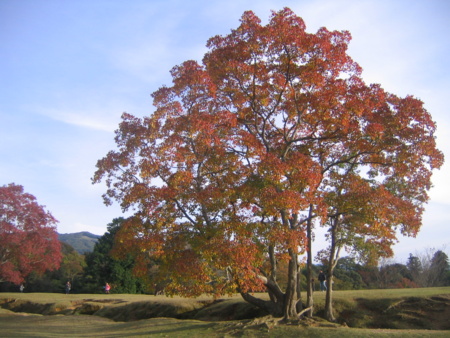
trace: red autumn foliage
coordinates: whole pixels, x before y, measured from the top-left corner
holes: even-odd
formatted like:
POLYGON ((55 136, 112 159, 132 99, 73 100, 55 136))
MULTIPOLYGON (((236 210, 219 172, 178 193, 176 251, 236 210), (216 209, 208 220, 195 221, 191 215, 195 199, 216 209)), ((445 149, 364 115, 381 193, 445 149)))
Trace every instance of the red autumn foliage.
POLYGON ((115 138, 118 148, 99 161, 93 183, 105 180, 108 188, 104 197, 107 204, 117 200, 125 211, 131 209, 135 212, 118 234, 118 251, 134 252, 144 271, 152 260, 158 260, 160 277, 167 281, 169 292, 193 296, 202 293, 240 292, 246 300, 274 314, 292 318, 297 317, 299 296, 298 254, 304 251, 307 243, 306 227, 315 224, 329 227, 330 250, 326 254, 331 265, 336 253, 342 246, 350 246, 369 258, 389 254, 397 227, 406 234, 415 234, 420 228, 423 203, 427 201, 432 169, 442 166, 443 156, 436 148, 434 137, 435 125, 420 101, 412 97, 401 98, 386 92, 378 85, 366 85, 361 77, 361 69, 346 53, 351 34, 321 28, 316 34, 306 33, 304 21, 287 8, 273 14, 265 27, 252 12, 245 12, 239 27, 226 36, 215 36, 208 41, 203 65, 189 60, 172 69, 173 86, 161 88, 152 94, 156 111, 150 116, 141 119, 125 113, 115 138), (279 261, 287 263, 286 287, 282 290, 277 283, 279 261), (271 301, 256 299, 249 291, 268 290, 271 301))
POLYGON ((0 188, 0 281, 6 281, 18 284, 22 283, 27 276, 32 272, 37 274, 41 274, 48 270, 53 270, 58 269, 62 258, 60 243, 57 236, 56 229, 57 220, 52 215, 36 202, 36 198, 32 195, 24 192, 23 187, 12 183, 1 187, 0 188))

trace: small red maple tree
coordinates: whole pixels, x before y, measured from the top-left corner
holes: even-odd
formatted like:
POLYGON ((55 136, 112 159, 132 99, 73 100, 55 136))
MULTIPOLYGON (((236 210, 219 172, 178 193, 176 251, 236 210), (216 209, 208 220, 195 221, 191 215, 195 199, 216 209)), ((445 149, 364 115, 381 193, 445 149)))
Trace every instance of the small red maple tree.
POLYGON ((44 207, 38 204, 35 197, 29 193, 25 193, 22 186, 11 183, 0 188, 0 282, 6 281, 18 284, 22 283, 27 276, 32 272, 41 274, 48 270, 53 270, 58 269, 62 258, 61 253, 61 246, 56 233, 56 225, 57 221, 49 212, 44 210, 44 207))
MULTIPOLYGON (((339 223, 360 235, 363 241, 391 236, 393 226, 404 224, 403 229, 418 229, 422 204, 426 201, 432 169, 440 167, 443 159, 434 142, 434 124, 417 99, 399 99, 374 85, 368 87, 360 78, 361 68, 345 53, 351 35, 347 32, 331 32, 322 27, 316 34, 306 33, 304 21, 287 8, 273 14, 265 27, 252 12, 245 12, 239 27, 226 36, 215 36, 208 41, 209 50, 201 65, 192 60, 172 68, 173 86, 161 88, 153 94, 156 111, 151 116, 141 119, 125 113, 116 135, 117 149, 99 161, 93 181, 97 183, 105 179, 108 189, 104 197, 107 204, 117 199, 124 210, 134 209, 134 213, 118 233, 118 251, 134 252, 144 274, 151 262, 158 262, 158 276, 167 283, 166 292, 191 296, 206 292, 218 294, 237 291, 247 300, 274 315, 295 319, 301 311, 299 254, 305 250, 314 222, 342 232, 339 223), (279 261, 287 262, 286 288, 282 289, 277 282, 279 261), (378 203, 376 211, 370 211, 372 199, 395 202, 396 212, 390 214, 391 203, 378 203), (268 291, 271 300, 257 299, 251 291, 268 291)), ((388 237, 387 246, 393 241, 388 237)))

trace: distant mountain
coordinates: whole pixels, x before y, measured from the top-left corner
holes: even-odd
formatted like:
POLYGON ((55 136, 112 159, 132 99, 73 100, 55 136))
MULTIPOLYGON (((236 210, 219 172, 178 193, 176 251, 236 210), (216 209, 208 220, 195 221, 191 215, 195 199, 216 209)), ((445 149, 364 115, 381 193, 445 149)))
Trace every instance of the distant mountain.
POLYGON ((57 234, 60 241, 68 244, 72 246, 78 253, 82 254, 92 252, 96 243, 101 236, 97 235, 87 232, 77 232, 79 233, 57 234))

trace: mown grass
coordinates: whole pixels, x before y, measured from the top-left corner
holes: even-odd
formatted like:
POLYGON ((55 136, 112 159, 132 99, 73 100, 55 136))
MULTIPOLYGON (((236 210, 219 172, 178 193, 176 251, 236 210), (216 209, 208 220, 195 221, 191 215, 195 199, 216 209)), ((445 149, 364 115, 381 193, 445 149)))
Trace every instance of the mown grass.
MULTIPOLYGON (((73 309, 75 305, 92 306, 100 306, 94 309, 95 316, 72 312, 78 315, 46 315, 18 313, 0 309, 0 337, 145 337, 149 336, 166 337, 299 337, 382 337, 450 337, 450 331, 422 330, 416 325, 417 330, 412 330, 407 317, 408 313, 399 316, 392 311, 407 298, 422 299, 433 296, 450 294, 450 287, 442 288, 381 290, 335 291, 333 295, 335 312, 340 314, 341 321, 348 315, 348 324, 354 328, 332 324, 315 317, 314 325, 299 323, 295 325, 273 325, 269 322, 239 319, 227 320, 229 318, 245 318, 250 315, 248 305, 238 296, 226 297, 216 302, 210 297, 204 296, 194 299, 160 296, 113 294, 108 295, 27 293, 0 293, 0 300, 18 303, 26 303, 35 307, 35 312, 51 313, 51 309, 73 309), (378 313, 395 316, 392 327, 405 329, 374 329, 370 327, 378 327, 374 316, 378 313), (179 318, 159 318, 164 315, 173 317, 177 310, 179 318), (191 318, 202 318, 204 320, 195 320, 191 318)), ((314 296, 316 314, 323 310, 325 293, 316 292, 314 296)))
POLYGON ((381 330, 319 327, 277 326, 270 328, 263 327, 251 328, 242 328, 234 322, 208 322, 189 320, 179 320, 171 318, 158 318, 129 322, 116 322, 102 317, 81 315, 77 316, 54 316, 3 314, 0 309, 0 336, 7 337, 120 337, 228 337, 331 337, 449 337, 448 332, 424 330, 381 330))
MULTIPOLYGON (((177 302, 179 303, 193 300, 198 301, 208 301, 213 300, 211 296, 205 295, 195 298, 189 299, 176 296, 171 297, 136 294, 68 294, 70 295, 55 293, 0 293, 0 299, 12 298, 13 299, 22 299, 40 303, 65 303, 78 300, 81 301, 86 299, 105 300, 118 299, 123 302, 134 302, 154 300, 172 303, 177 302)), ((450 287, 437 287, 433 288, 384 289, 349 290, 339 291, 333 291, 333 300, 341 299, 352 300, 360 298, 371 299, 396 299, 404 297, 426 297, 441 294, 450 294, 450 287)), ((316 291, 314 294, 314 299, 317 304, 323 303, 325 299, 325 292, 316 291)), ((232 295, 234 296, 220 298, 224 300, 233 300, 242 301, 241 295, 232 295)), ((269 299, 266 293, 257 294, 257 296, 265 299, 269 299)))

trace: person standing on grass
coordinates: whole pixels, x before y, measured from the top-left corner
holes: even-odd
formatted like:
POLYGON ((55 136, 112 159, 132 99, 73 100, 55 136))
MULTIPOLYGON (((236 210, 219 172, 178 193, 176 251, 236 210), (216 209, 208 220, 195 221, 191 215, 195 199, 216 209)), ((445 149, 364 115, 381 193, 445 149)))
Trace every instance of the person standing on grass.
POLYGON ((109 283, 106 283, 105 288, 105 293, 108 294, 110 293, 111 285, 110 287, 109 283))
POLYGON ((324 271, 320 271, 319 276, 318 274, 318 279, 320 283, 320 289, 322 292, 327 290, 326 281, 326 277, 324 273, 322 272, 324 271))
POLYGON ((69 294, 71 289, 71 285, 70 281, 67 281, 65 289, 66 294, 69 294))

